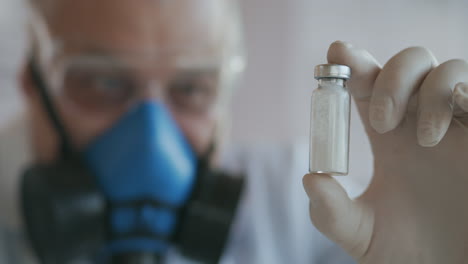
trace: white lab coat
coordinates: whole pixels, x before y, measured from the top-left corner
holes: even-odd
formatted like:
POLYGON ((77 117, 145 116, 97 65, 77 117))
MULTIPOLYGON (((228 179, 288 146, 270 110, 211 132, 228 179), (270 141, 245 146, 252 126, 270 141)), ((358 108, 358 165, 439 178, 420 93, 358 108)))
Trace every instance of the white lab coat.
MULTIPOLYGON (((308 152, 306 143, 275 146, 270 145, 258 146, 248 146, 234 145, 222 155, 221 162, 224 168, 233 171, 244 171, 247 177, 247 184, 221 264, 316 264, 344 264, 355 263, 342 250, 327 239, 311 225, 308 215, 308 200, 302 186, 302 177, 307 171, 308 152)), ((28 141, 26 122, 21 117, 0 132, 0 224, 0 264, 32 264, 36 263, 22 231, 21 219, 18 207, 18 192, 20 175, 31 159, 28 141)), ((181 257, 174 248, 168 255, 166 263, 171 264, 192 263, 181 257)))

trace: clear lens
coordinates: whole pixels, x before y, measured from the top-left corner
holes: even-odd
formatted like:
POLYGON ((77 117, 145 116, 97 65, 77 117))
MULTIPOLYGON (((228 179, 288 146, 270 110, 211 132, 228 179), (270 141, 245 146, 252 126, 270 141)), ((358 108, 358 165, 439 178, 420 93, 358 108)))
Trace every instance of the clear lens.
POLYGON ((173 105, 181 110, 199 113, 209 112, 212 109, 216 102, 217 97, 219 93, 219 70, 201 70, 187 71, 179 73, 169 82, 168 89, 168 100, 173 105))
POLYGON ((137 91, 141 85, 141 82, 126 70, 120 67, 90 67, 89 65, 75 64, 71 64, 63 71, 64 75, 62 79, 63 81, 58 88, 63 91, 64 96, 81 108, 91 110, 97 110, 124 106, 136 96, 137 91))

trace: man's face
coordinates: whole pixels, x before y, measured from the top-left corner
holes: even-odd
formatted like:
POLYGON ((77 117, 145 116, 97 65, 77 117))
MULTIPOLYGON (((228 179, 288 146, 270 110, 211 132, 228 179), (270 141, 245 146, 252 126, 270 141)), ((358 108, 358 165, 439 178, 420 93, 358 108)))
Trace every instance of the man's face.
MULTIPOLYGON (((56 3, 47 19, 48 28, 51 36, 59 50, 44 70, 45 75, 60 72, 58 81, 49 81, 52 98, 75 146, 80 149, 111 127, 133 106, 144 100, 156 100, 165 104, 195 150, 199 154, 205 151, 213 138, 216 121, 214 107, 218 95, 220 70, 216 63, 222 55, 223 31, 223 16, 218 8, 219 0, 180 0, 176 1, 166 0, 61 0, 56 3)), ((57 140, 39 98, 31 82, 24 82, 32 124, 34 144, 39 160, 50 161, 57 157, 57 140)), ((46 81, 53 79, 45 76, 46 81)))

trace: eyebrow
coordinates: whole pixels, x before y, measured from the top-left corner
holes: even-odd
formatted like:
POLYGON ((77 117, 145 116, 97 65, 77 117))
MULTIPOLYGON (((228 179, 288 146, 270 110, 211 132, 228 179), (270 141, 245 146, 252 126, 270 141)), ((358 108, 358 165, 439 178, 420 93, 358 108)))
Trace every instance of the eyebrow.
MULTIPOLYGON (((72 53, 71 55, 85 56, 94 57, 98 57, 112 59, 119 59, 123 57, 122 54, 130 54, 130 52, 124 50, 112 49, 96 43, 92 44, 88 42, 79 40, 77 41, 69 40, 65 40, 60 44, 65 47, 69 47, 72 53)), ((65 52, 69 49, 65 48, 64 50, 65 52)))
POLYGON ((102 63, 106 64, 124 67, 128 67, 131 65, 125 58, 125 54, 123 55, 116 52, 109 51, 108 49, 104 49, 96 46, 92 46, 94 47, 79 48, 76 53, 75 53, 70 57, 80 60, 84 62, 88 62, 93 63, 93 61, 98 64, 102 63))

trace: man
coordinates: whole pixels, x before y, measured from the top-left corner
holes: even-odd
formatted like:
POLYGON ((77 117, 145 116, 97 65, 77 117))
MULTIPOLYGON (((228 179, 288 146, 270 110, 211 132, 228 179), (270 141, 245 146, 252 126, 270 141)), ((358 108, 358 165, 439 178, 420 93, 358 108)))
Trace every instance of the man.
MULTIPOLYGON (((54 0, 34 2, 38 14, 33 27, 34 52, 24 68, 22 84, 28 108, 28 119, 2 140, 2 177, 13 179, 3 193, 8 220, 7 263, 28 263, 17 257, 26 255, 16 247, 21 241, 13 224, 22 221, 27 227, 33 225, 23 215, 17 194, 12 193, 26 177, 21 178, 21 169, 30 164, 58 164, 66 153, 79 152, 99 183, 105 198, 113 207, 119 195, 135 187, 138 193, 146 186, 134 186, 133 182, 153 183, 168 179, 164 188, 176 185, 175 191, 167 194, 160 188, 153 188, 158 196, 170 199, 172 193, 181 193, 177 205, 188 203, 192 184, 189 179, 195 181, 192 174, 178 171, 170 177, 152 178, 160 170, 149 165, 171 155, 170 149, 174 149, 187 160, 188 172, 195 157, 209 159, 211 166, 216 167, 224 163, 217 140, 226 85, 236 68, 236 44, 231 11, 227 1, 129 1, 54 0), (9 153, 9 149, 18 148, 20 143, 31 149, 32 158, 28 160, 25 153, 9 153), (162 140, 161 133, 156 137, 151 135, 169 129, 171 136, 162 140), (166 148, 162 142, 171 142, 174 148, 166 148), (30 133, 17 141, 21 131, 30 133), (155 151, 163 151, 165 155, 153 156, 155 151), (139 173, 127 173, 129 167, 139 173), (29 135, 31 145, 24 144, 29 135), (51 117, 51 112, 56 113, 57 120, 51 117), (46 105, 54 106, 52 112, 46 105)), ((386 189, 371 189, 378 199, 367 198, 362 202, 351 202, 327 175, 310 175, 303 180, 311 198, 311 217, 317 227, 357 259, 366 263, 414 263, 420 261, 399 253, 424 247, 397 248, 404 242, 435 243, 442 231, 462 227, 463 211, 447 209, 444 213, 461 212, 459 220, 451 214, 452 225, 445 225, 438 211, 431 212, 428 205, 456 205, 461 192, 454 192, 451 199, 436 202, 427 189, 416 184, 404 185, 407 173, 418 171, 425 175, 435 175, 424 161, 415 155, 432 155, 431 164, 443 164, 435 158, 450 159, 463 156, 462 147, 467 135, 456 131, 447 135, 448 139, 457 138, 457 144, 446 145, 444 154, 418 148, 412 144, 410 149, 416 152, 398 156, 388 148, 397 146, 406 147, 415 141, 410 132, 385 135, 392 138, 381 138, 368 127, 376 156, 376 172, 394 172, 399 163, 398 180, 387 188, 396 194, 390 200, 386 189), (383 231, 398 234, 393 240, 388 238, 383 231), (434 239, 426 239, 419 234, 435 234, 434 239), (422 216, 433 216, 434 221, 425 222, 422 216), (385 245, 396 251, 388 251, 391 256, 386 256, 385 245), (404 207, 406 201, 415 207, 404 207), (395 225, 403 230, 395 231, 395 225)), ((237 153, 240 158, 232 160, 225 166, 245 171, 247 179, 222 259, 223 263, 345 263, 350 259, 317 233, 307 221, 306 202, 299 190, 298 180, 291 176, 303 173, 290 168, 279 168, 263 158, 274 155, 272 149, 247 155, 241 150, 237 153), (269 167, 271 171, 262 170, 261 166, 269 167)), ((416 48, 402 52, 381 71, 368 54, 339 41, 330 47, 329 62, 350 65, 354 76, 350 82, 355 97, 361 99, 360 110, 365 118, 370 90, 375 85, 375 91, 386 91, 390 88, 401 96, 387 122, 386 100, 375 100, 377 122, 381 120, 380 132, 386 132, 388 122, 395 128, 404 116, 409 95, 416 91, 426 75, 436 64, 426 49, 416 48)), ((106 251, 95 254, 123 256, 136 249, 125 246, 115 249, 115 237, 123 215, 132 218, 134 214, 119 209, 112 209, 110 219, 106 224, 111 227, 111 237, 103 243, 106 251)), ((464 63, 450 62, 453 67, 441 67, 428 77, 426 86, 437 87, 451 79, 450 88, 463 81, 464 63)), ((151 251, 169 263, 182 263, 190 260, 180 254, 178 246, 167 249, 153 247, 151 251)), ((417 255, 421 260, 457 257, 459 252, 434 251, 428 252, 418 251, 417 255)), ((460 176, 465 164, 453 163, 441 167, 453 175, 460 176)), ((156 215, 156 224, 172 217, 150 210, 136 211, 156 215)), ((459 84, 455 98, 462 106, 464 85, 459 84)), ((433 143, 433 137, 441 138, 439 133, 430 133, 428 137, 422 137, 422 144, 433 143)), ((279 154, 282 159, 294 159, 294 152, 279 154)), ((450 181, 457 188, 464 186, 463 177, 456 177, 462 182, 450 181)), ((164 231, 177 232, 176 228, 165 227, 164 231)), ((429 94, 428 98, 445 98, 429 94)), ((163 164, 172 164, 173 158, 163 164)))
MULTIPOLYGON (((287 167, 273 169, 277 176, 259 168, 272 165, 270 150, 247 154, 242 148, 223 155, 221 136, 223 114, 232 84, 243 64, 239 23, 234 4, 230 1, 209 0, 133 1, 124 0, 46 1, 33 1, 31 30, 32 50, 23 70, 21 84, 27 108, 26 120, 20 120, 3 133, 1 141, 2 197, 2 220, 5 224, 5 263, 66 263, 76 261, 107 263, 189 263, 195 260, 213 264, 221 253, 220 263, 279 263, 332 262, 350 258, 319 234, 309 223, 306 210, 306 196, 300 192, 300 178, 292 179, 283 176, 302 174, 287 167), (240 200, 235 194, 240 183, 231 177, 210 177, 219 166, 225 171, 244 172, 246 178, 240 200), (222 178, 228 183, 213 186, 212 181, 222 178), (194 167, 205 168, 209 173, 194 172, 194 167), (93 182, 97 182, 100 190, 97 195, 93 182), (106 212, 103 218, 103 199, 106 212), (223 237, 227 229, 231 235, 223 237)), ((277 156, 290 159, 292 151, 277 156)))

